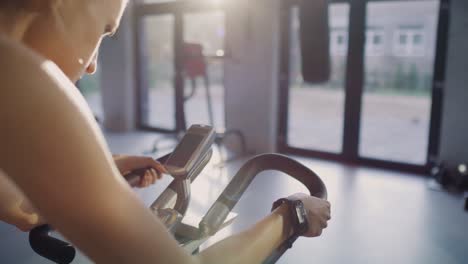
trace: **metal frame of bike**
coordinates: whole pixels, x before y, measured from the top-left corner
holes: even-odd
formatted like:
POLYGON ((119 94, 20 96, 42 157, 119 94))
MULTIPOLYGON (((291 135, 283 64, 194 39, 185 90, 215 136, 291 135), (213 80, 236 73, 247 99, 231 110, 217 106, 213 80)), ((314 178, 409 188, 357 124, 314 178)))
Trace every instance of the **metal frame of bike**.
POLYGON ((430 117, 429 139, 425 164, 419 165, 363 157, 359 155, 362 104, 364 81, 365 39, 367 4, 375 2, 395 2, 404 0, 331 0, 332 3, 348 3, 350 8, 349 19, 349 41, 345 82, 344 122, 343 145, 341 152, 336 153, 293 147, 288 144, 289 88, 290 82, 289 78, 290 54, 290 32, 291 8, 298 4, 300 0, 282 0, 281 29, 280 68, 279 84, 280 90, 280 99, 278 145, 281 152, 326 159, 355 164, 423 174, 428 174, 431 160, 438 156, 443 92, 445 84, 445 70, 449 17, 449 0, 440 0, 440 6, 438 16, 436 51, 432 84, 432 99, 430 117))
POLYGON ((156 3, 140 3, 135 5, 134 38, 136 40, 135 51, 137 79, 136 83, 137 93, 137 99, 138 111, 137 109, 138 121, 137 126, 141 129, 151 131, 165 133, 177 133, 185 131, 186 127, 184 99, 184 85, 182 47, 184 39, 184 14, 202 12, 223 10, 221 7, 208 3, 200 3, 197 1, 182 1, 178 2, 156 3), (173 15, 174 19, 173 37, 174 62, 174 75, 173 85, 175 92, 174 101, 175 99, 175 126, 173 129, 151 126, 146 121, 148 118, 148 102, 145 97, 148 93, 149 86, 146 82, 147 78, 144 67, 145 59, 144 61, 145 50, 142 37, 143 31, 141 23, 144 18, 159 15, 173 15))

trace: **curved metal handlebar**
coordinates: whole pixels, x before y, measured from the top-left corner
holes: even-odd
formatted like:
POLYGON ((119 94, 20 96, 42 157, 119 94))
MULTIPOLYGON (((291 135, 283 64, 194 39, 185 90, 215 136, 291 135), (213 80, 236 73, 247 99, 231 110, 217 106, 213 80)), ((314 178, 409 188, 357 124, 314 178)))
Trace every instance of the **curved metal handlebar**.
MULTIPOLYGON (((219 197, 199 224, 199 227, 203 235, 211 235, 217 231, 230 213, 254 178, 261 172, 269 170, 273 170, 282 172, 302 183, 308 190, 311 195, 323 199, 327 199, 327 190, 325 185, 317 174, 302 164, 286 156, 278 154, 264 154, 255 157, 247 162, 237 173, 223 192, 219 197)), ((279 258, 288 250, 297 237, 293 237, 279 246, 263 263, 276 263, 279 258)))
POLYGON ((278 154, 264 154, 255 157, 248 161, 238 172, 233 178, 229 184, 201 221, 199 226, 202 233, 211 235, 218 230, 230 212, 237 203, 254 178, 260 173, 264 171, 271 170, 279 171, 284 173, 304 184, 312 196, 324 199, 327 199, 327 191, 326 187, 320 178, 311 170, 300 163, 286 156, 278 154))

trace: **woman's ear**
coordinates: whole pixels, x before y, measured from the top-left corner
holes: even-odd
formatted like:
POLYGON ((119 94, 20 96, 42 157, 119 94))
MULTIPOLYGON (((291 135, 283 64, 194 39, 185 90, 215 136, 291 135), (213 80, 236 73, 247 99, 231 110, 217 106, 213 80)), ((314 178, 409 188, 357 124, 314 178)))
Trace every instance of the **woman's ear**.
POLYGON ((97 69, 97 55, 95 55, 95 56, 90 63, 86 68, 86 73, 91 75, 95 73, 97 69))

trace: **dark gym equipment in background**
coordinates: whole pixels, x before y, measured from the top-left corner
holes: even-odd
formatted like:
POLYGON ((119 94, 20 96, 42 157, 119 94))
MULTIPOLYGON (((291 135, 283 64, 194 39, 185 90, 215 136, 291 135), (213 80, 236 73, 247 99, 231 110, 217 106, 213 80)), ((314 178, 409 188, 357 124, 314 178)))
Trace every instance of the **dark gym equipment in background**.
MULTIPOLYGON (((182 113, 178 116, 180 125, 172 135, 170 135, 170 139, 179 141, 181 135, 186 129, 187 125, 186 118, 185 103, 191 99, 197 94, 199 86, 197 81, 199 77, 202 79, 205 90, 207 111, 210 125, 215 127, 210 80, 207 69, 207 62, 206 57, 203 52, 203 45, 196 43, 183 43, 182 49, 183 51, 183 76, 190 81, 190 89, 188 94, 184 92, 184 94, 176 93, 176 96, 183 95, 183 104, 177 104, 176 107, 181 108, 176 111, 176 113, 182 113)), ((245 156, 248 152, 245 138, 240 130, 228 130, 226 131, 217 131, 215 141, 221 157, 221 165, 226 162, 229 162, 235 160, 239 157, 245 156), (240 147, 240 153, 233 157, 225 158, 222 150, 224 141, 228 136, 236 136, 238 139, 240 147)), ((160 140, 156 140, 153 145, 152 149, 149 153, 153 154, 161 150, 159 146, 161 142, 160 140)), ((213 59, 223 59, 223 56, 209 56, 213 59)), ((180 101, 180 98, 176 99, 176 101, 180 101)))
POLYGON ((302 73, 304 81, 310 83, 322 83, 328 81, 330 78, 330 72, 329 39, 329 29, 328 0, 316 0, 312 1, 301 1, 299 4, 299 11, 301 39, 302 65, 302 73))
POLYGON ((447 166, 445 162, 442 161, 435 163, 431 170, 431 176, 443 187, 447 189, 453 189, 459 192, 468 191, 468 168, 467 164, 460 164, 455 167, 451 167, 447 166))
MULTIPOLYGON (((197 43, 187 43, 184 39, 184 34, 185 30, 183 21, 184 15, 193 12, 199 12, 220 10, 220 8, 206 3, 198 3, 187 1, 167 3, 153 3, 149 9, 147 4, 144 8, 136 8, 135 35, 137 42, 139 56, 137 56, 137 66, 142 74, 138 81, 138 88, 140 92, 139 109, 139 128, 145 130, 164 133, 169 135, 167 139, 177 141, 186 130, 187 126, 186 116, 186 102, 192 98, 198 91, 198 87, 197 78, 202 79, 206 94, 206 103, 209 120, 212 126, 217 128, 217 137, 216 141, 222 162, 217 165, 221 166, 225 163, 246 155, 248 152, 244 135, 238 130, 226 130, 215 126, 211 92, 210 81, 207 70, 207 59, 212 60, 220 60, 224 59, 225 55, 220 56, 208 54, 203 54, 203 46, 197 43), (144 42, 144 33, 140 23, 145 17, 160 14, 169 14, 174 16, 173 41, 174 59, 173 57, 174 71, 174 77, 173 84, 175 105, 174 118, 175 127, 171 129, 155 127, 147 124, 146 119, 148 104, 145 91, 148 90, 147 76, 144 75, 147 61, 145 59, 145 52, 142 46, 144 42), (227 137, 235 137, 239 147, 237 153, 232 157, 224 157, 221 146, 227 137), (191 87, 187 90, 184 83, 187 78, 190 82, 191 87)), ((153 153, 163 148, 161 143, 168 140, 156 140, 152 149, 146 153, 153 153)), ((173 147, 173 144, 169 144, 169 148, 173 147)))

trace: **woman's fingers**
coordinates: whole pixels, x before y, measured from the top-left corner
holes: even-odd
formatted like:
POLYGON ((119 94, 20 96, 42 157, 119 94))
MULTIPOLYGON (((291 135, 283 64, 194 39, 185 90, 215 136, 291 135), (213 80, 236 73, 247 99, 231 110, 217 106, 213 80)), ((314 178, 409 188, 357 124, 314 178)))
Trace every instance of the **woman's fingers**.
POLYGON ((154 184, 158 178, 158 175, 155 170, 151 168, 151 169, 148 170, 151 176, 150 180, 150 184, 154 184))
POLYGON ((142 178, 141 176, 140 182, 140 186, 141 188, 148 187, 152 182, 152 178, 153 178, 150 171, 148 170, 146 170, 144 175, 143 176, 142 178))
POLYGON ((167 171, 163 165, 157 161, 150 157, 132 156, 114 156, 114 160, 122 175, 125 175, 133 171, 144 169, 144 175, 141 176, 138 187, 143 188, 155 183, 159 179, 161 179, 164 173, 167 173, 167 171))
POLYGON ((153 177, 153 179, 152 183, 154 183, 157 181, 155 180, 161 179, 162 175, 162 173, 158 173, 158 171, 152 168, 150 170, 153 177))
POLYGON ((323 221, 321 221, 321 225, 323 229, 327 228, 328 224, 329 223, 325 220, 323 221))
POLYGON ((11 208, 12 221, 9 223, 14 225, 19 229, 24 232, 28 232, 36 226, 40 224, 42 219, 37 213, 27 212, 26 212, 22 210, 20 205, 18 205, 11 208))
POLYGON ((167 173, 167 171, 163 165, 155 160, 151 158, 150 158, 146 160, 147 164, 145 167, 150 167, 159 172, 163 173, 167 173))
POLYGON ((309 237, 316 237, 321 235, 322 233, 322 228, 315 228, 309 235, 309 237))
POLYGON ((167 171, 163 165, 150 157, 126 156, 122 156, 117 159, 115 159, 115 161, 121 173, 123 174, 126 172, 133 171, 137 169, 148 168, 152 168, 158 172, 163 173, 167 173, 167 171))
POLYGON ((162 177, 162 174, 151 168, 152 169, 147 169, 142 177, 141 177, 139 186, 140 188, 144 188, 149 186, 153 184, 159 179, 162 177))

